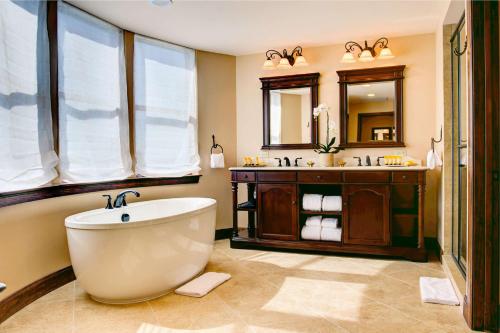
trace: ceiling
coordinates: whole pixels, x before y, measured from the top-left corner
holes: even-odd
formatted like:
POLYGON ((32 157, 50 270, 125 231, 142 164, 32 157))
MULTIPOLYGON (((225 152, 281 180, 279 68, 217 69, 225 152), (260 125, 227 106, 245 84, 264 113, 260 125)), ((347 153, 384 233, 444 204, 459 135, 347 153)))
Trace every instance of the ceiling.
POLYGON ((352 84, 348 85, 348 94, 349 104, 366 103, 372 102, 391 101, 394 99, 395 91, 395 86, 394 81, 386 81, 382 82, 378 82, 366 84, 352 84), (368 97, 368 94, 373 95, 368 97))
POLYGON ((174 0, 173 4, 161 7, 154 5, 149 1, 104 1, 68 0, 74 5, 125 29, 192 48, 231 55, 242 55, 263 52, 271 48, 281 49, 298 45, 305 47, 344 43, 350 40, 361 42, 365 39, 374 40, 381 36, 393 37, 434 32, 449 5, 449 0, 367 1, 356 0, 346 1, 233 1, 200 1, 174 0))

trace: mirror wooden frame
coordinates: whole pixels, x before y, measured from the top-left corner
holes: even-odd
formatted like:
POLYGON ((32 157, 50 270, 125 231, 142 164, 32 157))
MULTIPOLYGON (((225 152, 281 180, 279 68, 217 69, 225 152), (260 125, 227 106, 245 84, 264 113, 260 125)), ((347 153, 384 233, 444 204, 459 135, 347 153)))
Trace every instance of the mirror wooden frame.
POLYGON ((318 87, 319 73, 310 73, 308 74, 302 74, 259 78, 262 84, 263 102, 263 144, 262 149, 315 149, 318 143, 318 124, 313 115, 313 109, 318 106, 318 87), (311 143, 272 144, 270 142, 270 91, 278 89, 305 88, 310 87, 311 91, 311 116, 310 120, 311 128, 311 143))
POLYGON ((336 71, 339 77, 339 88, 340 132, 340 146, 344 148, 367 148, 390 147, 404 147, 403 110, 403 81, 404 77, 403 73, 405 65, 372 68, 336 71), (348 107, 348 85, 351 84, 377 82, 382 82, 385 81, 395 81, 395 106, 394 110, 396 131, 395 136, 395 141, 371 142, 348 142, 347 138, 348 132, 348 119, 347 115, 348 107))

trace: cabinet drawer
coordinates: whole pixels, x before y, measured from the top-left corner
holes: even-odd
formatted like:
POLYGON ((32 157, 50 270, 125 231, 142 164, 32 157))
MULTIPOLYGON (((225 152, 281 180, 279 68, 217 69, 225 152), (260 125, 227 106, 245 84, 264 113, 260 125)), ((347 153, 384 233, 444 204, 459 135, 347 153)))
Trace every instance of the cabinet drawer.
POLYGON ((344 173, 344 182, 349 183, 389 183, 390 179, 390 172, 384 172, 362 171, 349 171, 344 173))
POLYGON ((257 178, 259 182, 295 182, 296 180, 296 172, 288 171, 283 171, 269 172, 263 171, 265 172, 258 172, 257 174, 257 178))
POLYGON ((248 182, 254 182, 255 180, 255 172, 243 172, 237 171, 239 172, 234 172, 232 175, 232 179, 233 181, 248 182))
POLYGON ((417 183, 418 181, 418 174, 415 172, 393 172, 392 175, 392 182, 395 183, 417 183))
POLYGON ((341 183, 342 181, 341 172, 323 171, 317 171, 311 172, 308 171, 304 172, 298 172, 298 181, 301 183, 341 183))

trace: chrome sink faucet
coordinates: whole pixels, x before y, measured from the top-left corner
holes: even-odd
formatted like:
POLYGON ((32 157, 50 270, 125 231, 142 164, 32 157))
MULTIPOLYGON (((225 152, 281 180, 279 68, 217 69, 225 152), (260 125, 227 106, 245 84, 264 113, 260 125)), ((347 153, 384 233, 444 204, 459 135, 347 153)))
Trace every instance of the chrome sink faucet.
POLYGON ((132 190, 126 190, 119 193, 116 198, 113 205, 114 208, 119 208, 123 206, 127 206, 126 199, 125 201, 126 194, 131 193, 135 195, 136 197, 140 197, 140 193, 136 191, 132 190))

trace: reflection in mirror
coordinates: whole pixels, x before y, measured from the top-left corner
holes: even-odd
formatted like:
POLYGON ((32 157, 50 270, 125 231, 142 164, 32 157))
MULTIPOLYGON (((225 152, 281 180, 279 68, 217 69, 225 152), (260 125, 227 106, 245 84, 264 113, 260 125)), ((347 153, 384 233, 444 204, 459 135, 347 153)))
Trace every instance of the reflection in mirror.
POLYGON ((311 90, 308 86, 304 88, 270 90, 270 144, 282 144, 311 143, 311 90))
POLYGON ((383 81, 358 84, 347 84, 347 91, 348 106, 347 110, 348 130, 348 143, 365 143, 395 141, 396 136, 395 107, 395 81, 383 81))

